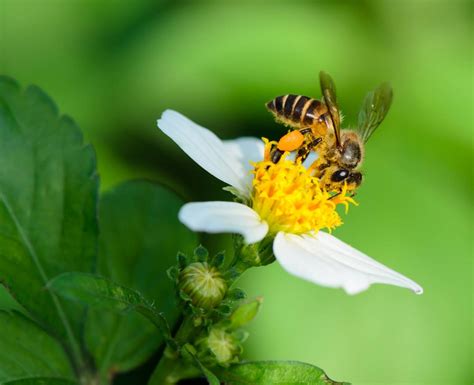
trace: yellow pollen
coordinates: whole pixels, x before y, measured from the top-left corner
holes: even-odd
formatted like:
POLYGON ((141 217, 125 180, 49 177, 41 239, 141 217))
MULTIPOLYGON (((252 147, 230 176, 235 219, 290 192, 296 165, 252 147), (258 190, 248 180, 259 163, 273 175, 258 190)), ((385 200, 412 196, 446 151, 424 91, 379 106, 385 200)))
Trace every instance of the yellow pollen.
MULTIPOLYGON (((353 199, 345 194, 347 193, 345 187, 339 195, 333 196, 320 187, 319 179, 310 175, 309 171, 299 161, 295 162, 286 159, 286 153, 277 164, 273 163, 267 159, 254 164, 254 172, 252 202, 252 207, 269 226, 271 234, 280 231, 297 234, 307 233, 312 231, 316 232, 324 228, 330 231, 343 223, 336 209, 339 204, 345 206, 346 213, 350 202, 355 204, 353 199)), ((266 148, 270 142, 266 142, 266 148)))

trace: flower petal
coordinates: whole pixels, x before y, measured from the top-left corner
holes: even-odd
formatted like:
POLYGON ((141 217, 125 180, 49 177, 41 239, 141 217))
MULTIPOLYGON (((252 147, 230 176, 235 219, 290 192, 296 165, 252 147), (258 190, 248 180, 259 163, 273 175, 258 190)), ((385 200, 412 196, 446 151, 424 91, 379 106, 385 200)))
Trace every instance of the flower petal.
POLYGON ((262 140, 254 137, 241 137, 234 140, 227 140, 223 141, 225 147, 228 153, 232 154, 234 158, 240 162, 241 166, 240 170, 242 173, 241 177, 245 179, 248 186, 251 186, 253 175, 250 171, 254 169, 250 162, 257 162, 263 160, 264 152, 264 145, 262 140))
POLYGON ((249 193, 249 187, 245 178, 246 172, 242 169, 241 162, 235 158, 233 154, 228 152, 222 141, 213 133, 209 130, 196 124, 178 112, 171 110, 166 110, 157 123, 159 128, 168 136, 192 159, 209 173, 224 182, 234 187, 247 196, 249 193))
POLYGON ((212 201, 214 202, 196 202, 185 204, 181 209, 179 213, 179 220, 193 231, 199 231, 211 233, 236 233, 241 234, 244 238, 246 243, 250 244, 262 240, 266 235, 268 231, 268 226, 266 222, 261 220, 258 214, 248 206, 234 202, 212 201))
POLYGON ((417 283, 392 270, 329 234, 321 231, 314 235, 300 235, 278 233, 274 241, 273 249, 276 258, 285 270, 294 275, 320 285, 335 288, 341 287, 349 294, 356 294, 367 289, 372 283, 383 283, 412 289, 416 294, 420 294, 424 291, 417 283))
POLYGON ((317 150, 315 151, 311 151, 304 163, 305 167, 309 167, 318 159, 319 155, 317 152, 317 150))

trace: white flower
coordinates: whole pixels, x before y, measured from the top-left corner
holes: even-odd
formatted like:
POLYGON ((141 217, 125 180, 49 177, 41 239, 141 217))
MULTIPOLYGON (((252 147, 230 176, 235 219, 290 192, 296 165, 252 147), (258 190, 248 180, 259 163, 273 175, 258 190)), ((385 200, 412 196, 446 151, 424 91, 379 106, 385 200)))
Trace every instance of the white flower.
POLYGON ((347 204, 351 199, 341 194, 341 198, 329 200, 326 192, 314 187, 306 173, 301 171, 302 166, 288 160, 281 161, 276 165, 263 162, 264 146, 261 140, 254 138, 240 138, 236 140, 222 141, 209 130, 198 125, 175 111, 167 110, 158 121, 159 128, 199 165, 215 177, 233 187, 246 204, 234 202, 197 202, 185 204, 179 214, 179 219, 192 230, 213 233, 240 233, 248 244, 259 242, 269 235, 274 237, 273 252, 280 265, 291 274, 320 285, 335 288, 342 288, 349 294, 355 294, 365 290, 373 283, 383 283, 408 288, 419 294, 424 291, 417 283, 392 270, 326 232, 319 230, 323 228, 333 228, 342 223, 335 209, 336 204, 347 204))

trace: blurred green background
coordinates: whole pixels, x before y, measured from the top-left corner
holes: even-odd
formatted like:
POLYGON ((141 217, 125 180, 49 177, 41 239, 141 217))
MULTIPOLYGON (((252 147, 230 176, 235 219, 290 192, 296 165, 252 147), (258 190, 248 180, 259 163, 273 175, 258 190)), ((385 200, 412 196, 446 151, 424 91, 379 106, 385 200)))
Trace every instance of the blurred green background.
MULTIPOLYGON (((455 1, 205 1, 45 1, 0 0, 0 73, 17 78, 23 85, 34 83, 41 87, 59 104, 60 109, 75 118, 96 148, 103 190, 127 178, 145 177, 168 185, 188 200, 230 199, 219 182, 200 169, 156 128, 155 121, 166 107, 176 109, 225 138, 249 135, 276 138, 284 131, 263 107, 265 102, 280 94, 295 93, 320 97, 317 73, 323 68, 335 78, 346 125, 354 124, 363 95, 383 80, 391 81, 395 95, 393 106, 381 129, 369 141, 364 168, 367 177, 357 197, 360 206, 352 209, 335 235, 423 285, 425 292, 421 297, 396 287, 376 286, 357 296, 346 296, 342 291, 318 287, 288 275, 277 265, 250 271, 240 283, 252 295, 264 295, 264 308, 250 328, 251 337, 246 344, 247 359, 293 359, 313 363, 325 369, 332 378, 350 381, 357 385, 434 384, 453 385, 474 383, 473 364, 472 163, 472 2, 455 1)), ((203 242, 214 251, 230 246, 230 236, 203 236, 203 242)))

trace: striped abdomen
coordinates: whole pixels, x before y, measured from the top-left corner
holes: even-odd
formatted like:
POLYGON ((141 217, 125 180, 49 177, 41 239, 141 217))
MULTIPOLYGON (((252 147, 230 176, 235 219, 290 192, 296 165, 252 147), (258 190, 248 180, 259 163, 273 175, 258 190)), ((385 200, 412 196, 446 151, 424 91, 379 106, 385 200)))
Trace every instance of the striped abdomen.
POLYGON ((313 127, 319 124, 323 124, 322 122, 317 120, 327 111, 326 105, 318 100, 300 95, 289 94, 287 95, 279 96, 266 104, 267 108, 274 114, 277 119, 290 126, 297 128, 313 127))

